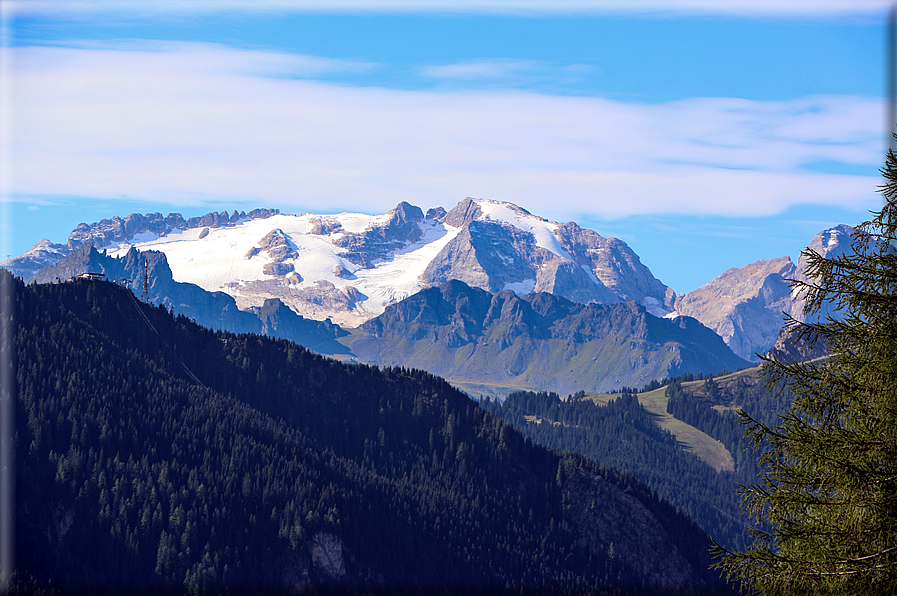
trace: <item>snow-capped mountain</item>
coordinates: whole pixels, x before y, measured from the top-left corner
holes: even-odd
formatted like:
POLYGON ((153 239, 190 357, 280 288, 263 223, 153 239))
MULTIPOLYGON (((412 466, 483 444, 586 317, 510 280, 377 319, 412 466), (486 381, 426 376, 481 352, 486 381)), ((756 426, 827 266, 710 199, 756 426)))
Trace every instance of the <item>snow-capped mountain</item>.
POLYGON ((214 213, 185 220, 180 214, 138 214, 78 226, 70 236, 67 246, 58 245, 58 261, 72 250, 89 243, 115 257, 122 257, 134 246, 140 251, 155 250, 165 254, 175 281, 193 283, 208 291, 222 291, 232 296, 241 309, 262 306, 266 299, 276 298, 304 317, 356 326, 382 313, 386 306, 427 288, 455 279, 492 292, 510 289, 520 294, 543 290, 581 303, 613 303, 636 300, 659 317, 671 311, 675 293, 655 278, 625 243, 569 223, 552 223, 510 203, 467 198, 447 213, 443 208, 430 209, 425 215, 421 209, 404 202, 385 214, 289 215, 270 210, 256 210, 249 213, 214 213))
POLYGON ((14 275, 23 279, 29 279, 42 269, 55 264, 70 253, 69 245, 55 244, 47 239, 42 239, 22 255, 0 263, 0 267, 7 269, 14 275))

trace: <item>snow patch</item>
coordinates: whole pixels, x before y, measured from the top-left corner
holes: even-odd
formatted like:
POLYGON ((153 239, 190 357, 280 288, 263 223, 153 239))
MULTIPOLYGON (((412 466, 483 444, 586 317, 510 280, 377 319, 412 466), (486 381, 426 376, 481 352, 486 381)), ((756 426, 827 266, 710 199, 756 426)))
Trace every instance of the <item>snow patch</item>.
POLYGON ((537 246, 544 248, 556 255, 568 260, 574 261, 572 257, 560 243, 556 235, 559 225, 535 216, 512 204, 484 199, 473 199, 479 206, 486 219, 501 222, 507 223, 523 231, 532 233, 535 238, 537 246))
POLYGON ((671 314, 669 310, 664 307, 655 297, 645 296, 641 302, 648 312, 654 316, 661 318, 665 317, 669 314, 671 314))
POLYGON ((520 282, 512 282, 506 283, 503 289, 513 291, 516 295, 520 296, 533 293, 535 287, 536 281, 535 279, 530 279, 528 280, 524 280, 520 282))
MULTIPOLYGON (((167 236, 132 243, 139 251, 156 250, 165 253, 175 281, 194 283, 207 291, 222 291, 237 297, 248 282, 273 279, 263 273, 264 265, 271 262, 264 251, 246 259, 247 254, 267 234, 277 228, 281 229, 295 248, 297 256, 283 261, 292 265, 303 281, 298 285, 292 279, 291 287, 315 287, 318 281, 326 281, 342 291, 351 285, 369 298, 364 302, 365 310, 375 315, 383 312, 385 306, 411 295, 423 288, 419 278, 432 259, 460 232, 460 228, 433 221, 418 224, 423 233, 420 240, 392 254, 388 260, 378 261, 371 269, 363 269, 343 257, 347 250, 333 244, 333 239, 344 232, 361 232, 373 225, 381 225, 391 219, 389 214, 375 216, 345 213, 333 216, 343 227, 331 236, 309 234, 311 214, 295 215, 280 214, 264 219, 247 220, 224 228, 212 228, 206 237, 198 241, 202 229, 174 230, 167 236), (338 265, 353 274, 356 279, 345 279, 333 273, 338 265)), ((109 255, 119 257, 125 255, 131 246, 110 247, 109 255)))

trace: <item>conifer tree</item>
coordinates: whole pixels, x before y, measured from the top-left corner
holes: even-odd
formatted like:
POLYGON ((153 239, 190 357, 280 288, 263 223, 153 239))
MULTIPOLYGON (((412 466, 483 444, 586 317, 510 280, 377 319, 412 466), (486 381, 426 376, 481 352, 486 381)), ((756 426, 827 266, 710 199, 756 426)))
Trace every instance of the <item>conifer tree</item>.
POLYGON ((743 552, 732 552, 716 546, 717 567, 749 589, 766 594, 897 594, 897 249, 897 155, 889 150, 882 172, 886 183, 879 189, 886 201, 883 210, 853 231, 852 254, 826 258, 811 250, 804 251, 809 263, 808 282, 792 281, 794 288, 806 295, 805 322, 789 319, 786 324, 796 342, 810 347, 822 341, 829 356, 811 361, 789 361, 771 354, 763 359, 769 390, 789 390, 795 399, 776 427, 769 427, 743 414, 747 437, 759 456, 762 473, 757 483, 741 490, 744 509, 763 530, 754 530, 753 543, 743 552), (838 310, 837 318, 817 316, 828 306, 838 310))

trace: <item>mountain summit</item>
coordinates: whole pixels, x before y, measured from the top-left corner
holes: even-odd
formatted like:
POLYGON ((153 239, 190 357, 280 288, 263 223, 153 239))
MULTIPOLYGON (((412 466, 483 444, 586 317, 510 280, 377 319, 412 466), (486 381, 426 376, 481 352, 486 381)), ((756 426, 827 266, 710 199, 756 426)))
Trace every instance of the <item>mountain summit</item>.
MULTIPOLYGON (((742 268, 731 268, 710 282, 693 291, 675 298, 675 309, 678 314, 694 317, 718 333, 736 354, 747 359, 755 359, 755 353, 765 353, 777 341, 786 314, 803 321, 804 298, 793 294, 788 280, 794 279, 808 281, 807 260, 802 254, 796 265, 787 256, 751 263, 742 268)), ((850 253, 851 227, 842 224, 816 234, 808 248, 828 258, 850 253)), ((818 315, 822 317, 832 312, 825 310, 818 315)))
POLYGON ((93 224, 80 224, 71 234, 67 245, 38 244, 32 251, 3 264, 21 275, 27 267, 48 266, 88 243, 119 258, 135 246, 139 251, 155 250, 165 254, 175 280, 232 295, 240 309, 261 308, 267 299, 279 299, 299 315, 318 320, 330 319, 343 326, 356 326, 384 312, 385 307, 424 289, 456 279, 493 293, 511 289, 518 294, 546 291, 579 303, 617 303, 635 300, 659 317, 672 310, 675 293, 653 276, 627 244, 615 238, 605 238, 574 223, 553 223, 511 203, 468 197, 448 212, 439 206, 426 212, 405 202, 385 214, 289 215, 265 208, 246 213, 213 213, 185 220, 180 214, 134 214, 93 224))

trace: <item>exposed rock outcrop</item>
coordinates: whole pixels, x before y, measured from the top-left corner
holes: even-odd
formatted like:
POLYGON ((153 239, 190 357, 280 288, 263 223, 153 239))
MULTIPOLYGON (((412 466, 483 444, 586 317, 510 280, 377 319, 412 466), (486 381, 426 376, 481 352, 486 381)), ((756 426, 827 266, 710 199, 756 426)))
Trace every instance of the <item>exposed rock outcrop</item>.
POLYGON ((69 234, 68 247, 74 249, 89 243, 100 249, 114 243, 127 243, 133 241, 136 235, 148 232, 162 236, 176 229, 184 230, 195 228, 213 228, 229 226, 245 219, 265 219, 277 213, 276 209, 254 209, 248 213, 234 211, 229 215, 224 210, 219 213, 212 212, 200 217, 192 217, 186 220, 178 213, 171 213, 164 217, 159 213, 150 213, 143 215, 135 212, 122 218, 118 216, 89 224, 81 223, 69 234))
POLYGON ((712 281, 689 293, 678 297, 674 306, 678 313, 696 318, 719 334, 735 353, 745 358, 756 360, 755 352, 763 353, 775 342, 783 323, 783 312, 791 311, 791 290, 786 280, 794 277, 797 269, 788 256, 775 259, 754 262, 742 268, 731 268, 712 281))
POLYGON ((394 251, 419 240, 422 235, 422 230, 416 223, 424 221, 424 215, 420 208, 413 205, 403 202, 387 214, 389 218, 384 224, 372 226, 363 232, 355 233, 348 233, 334 238, 333 243, 347 250, 343 257, 349 261, 364 267, 370 267, 379 259, 385 258, 389 254, 394 251))
POLYGON ((503 290, 507 285, 536 279, 537 273, 543 262, 550 261, 556 258, 549 251, 536 245, 532 234, 495 222, 478 220, 469 222, 440 252, 429 264, 421 276, 422 283, 426 285, 436 285, 452 279, 456 279, 473 286, 495 292, 503 290))
POLYGON ((280 228, 276 228, 264 236, 258 243, 259 251, 267 253, 267 255, 274 263, 280 263, 287 259, 294 258, 297 253, 294 245, 280 228))
POLYGON ((476 220, 482 216, 482 211, 477 203, 472 198, 467 197, 452 209, 444 215, 443 219, 444 223, 457 227, 461 227, 470 223, 476 220))
POLYGON ((580 303, 611 303, 636 300, 658 315, 664 315, 671 309, 674 299, 673 291, 655 278, 625 243, 613 238, 604 238, 592 231, 583 229, 574 223, 552 224, 515 205, 467 198, 446 214, 443 222, 462 229, 429 264, 421 277, 423 285, 437 285, 451 279, 457 279, 493 292, 508 288, 521 293, 532 291, 547 291, 580 303), (500 215, 493 219, 494 205, 512 221, 503 221, 500 215), (537 239, 536 230, 542 235, 537 239))
MULTIPOLYGON (((675 302, 675 312, 696 318, 721 335, 735 353, 745 358, 756 360, 756 354, 766 353, 778 340, 786 314, 798 320, 804 320, 804 299, 800 294, 792 291, 788 279, 807 281, 807 259, 802 254, 796 266, 788 256, 751 263, 742 268, 731 268, 712 281, 689 293, 678 296, 675 302)), ((808 248, 826 257, 833 257, 849 253, 852 228, 844 224, 816 234, 808 248)), ((824 308, 817 318, 836 313, 824 308)))
POLYGON ((274 263, 266 263, 263 267, 263 273, 267 275, 278 276, 285 276, 294 271, 294 264, 289 263, 272 262, 274 263))
POLYGON ((675 297, 675 293, 656 278, 626 243, 616 238, 605 238, 593 231, 583 228, 572 222, 559 226, 557 236, 561 244, 570 254, 574 262, 584 267, 593 274, 607 288, 617 296, 617 301, 635 300, 653 311, 662 310, 663 314, 672 308, 675 297))
POLYGON ((310 220, 309 234, 318 235, 328 235, 340 230, 342 226, 339 221, 332 217, 320 216, 322 217, 315 217, 310 220))

